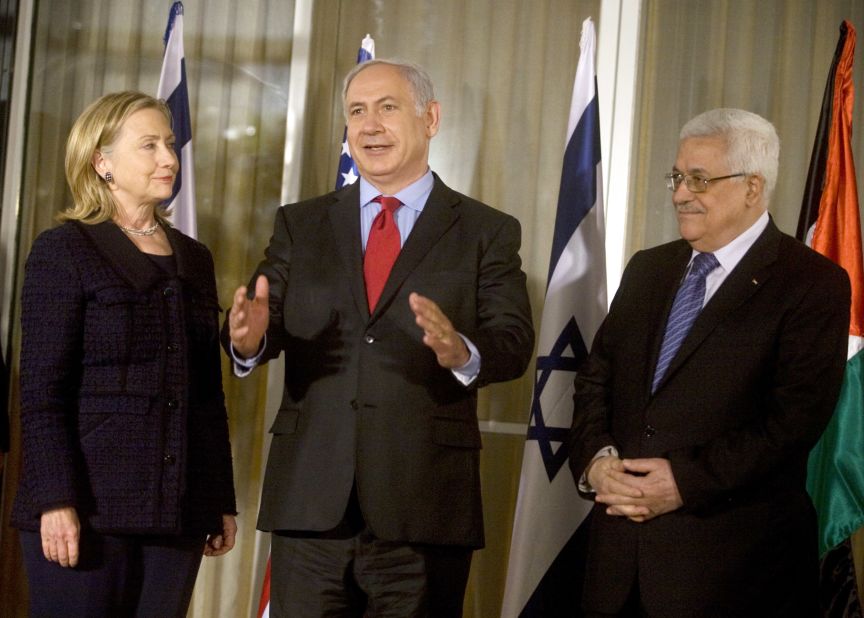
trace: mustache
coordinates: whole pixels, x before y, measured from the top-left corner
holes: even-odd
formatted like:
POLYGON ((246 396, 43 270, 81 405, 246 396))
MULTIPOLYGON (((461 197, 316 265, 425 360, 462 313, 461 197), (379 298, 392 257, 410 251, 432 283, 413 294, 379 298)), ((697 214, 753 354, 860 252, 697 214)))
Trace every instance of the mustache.
POLYGON ((685 203, 683 204, 674 204, 675 210, 677 214, 705 214, 706 210, 702 207, 698 205, 690 203, 685 203))

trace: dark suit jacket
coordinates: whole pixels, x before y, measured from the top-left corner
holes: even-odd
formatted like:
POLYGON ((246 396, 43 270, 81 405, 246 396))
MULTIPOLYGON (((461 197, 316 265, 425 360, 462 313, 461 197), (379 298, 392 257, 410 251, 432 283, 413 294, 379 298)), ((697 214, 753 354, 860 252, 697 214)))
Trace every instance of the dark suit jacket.
MULTIPOLYGON (((2 352, 0 352, 0 452, 6 452, 9 450, 10 432, 8 410, 8 398, 9 394, 8 385, 9 376, 7 368, 2 356, 2 352)), ((0 465, 1 470, 3 465, 0 465)))
POLYGON ((691 247, 682 240, 635 254, 625 271, 622 282, 584 368, 575 381, 572 469, 577 478, 600 447, 615 444, 624 458, 660 457, 669 459, 684 504, 681 509, 641 524, 606 514, 603 504, 593 509, 584 605, 595 611, 617 611, 637 578, 646 611, 656 616, 815 616, 817 554, 815 513, 805 489, 806 459, 833 412, 845 365, 851 289, 845 271, 780 231, 771 223, 704 308, 654 396, 650 393, 654 368, 671 303, 691 255, 691 247))
POLYGON ((368 525, 379 538, 396 541, 478 547, 484 543, 478 462, 481 441, 476 412, 476 386, 517 377, 524 372, 533 350, 533 332, 525 279, 518 253, 521 232, 517 220, 449 189, 436 176, 434 188, 396 262, 373 315, 369 315, 363 279, 358 185, 278 210, 273 237, 259 270, 269 278, 271 314, 264 359, 285 353, 285 383, 283 401, 271 430, 273 437, 265 478, 258 527, 263 530, 323 531, 334 527, 343 516, 355 478, 361 510, 368 525), (436 362, 435 355, 425 345, 407 301, 413 290, 434 300, 460 332, 476 344, 483 361, 476 383, 466 388, 436 362))
POLYGON ((111 222, 92 225, 69 222, 41 234, 35 241, 26 264, 22 303, 21 402, 23 466, 12 519, 18 527, 38 531, 40 513, 53 507, 74 506, 84 525, 101 532, 176 533, 221 532, 221 514, 235 512, 231 459, 222 386, 218 331, 218 307, 212 258, 205 246, 173 229, 167 231, 178 265, 175 278, 153 263, 111 222))

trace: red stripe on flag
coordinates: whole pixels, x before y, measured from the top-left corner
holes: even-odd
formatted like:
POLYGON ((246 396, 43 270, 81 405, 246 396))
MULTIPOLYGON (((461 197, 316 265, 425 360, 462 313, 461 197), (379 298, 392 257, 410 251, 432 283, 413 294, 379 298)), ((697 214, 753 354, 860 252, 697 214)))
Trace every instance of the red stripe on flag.
POLYGON ((269 556, 268 558, 264 580, 262 586, 261 596, 257 614, 258 618, 262 618, 263 615, 269 604, 270 600, 271 563, 269 556))
POLYGON ((864 336, 864 262, 862 258, 862 249, 858 198, 851 139, 854 92, 852 73, 856 34, 851 24, 847 20, 844 24, 847 29, 845 44, 834 76, 834 95, 824 185, 819 207, 819 212, 812 240, 812 248, 833 260, 848 271, 852 287, 852 298, 850 335, 864 336))

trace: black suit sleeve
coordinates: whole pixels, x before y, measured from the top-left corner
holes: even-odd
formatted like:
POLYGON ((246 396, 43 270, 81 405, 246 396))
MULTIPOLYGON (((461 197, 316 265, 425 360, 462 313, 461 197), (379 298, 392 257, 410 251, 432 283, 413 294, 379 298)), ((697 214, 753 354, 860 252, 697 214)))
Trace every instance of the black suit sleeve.
MULTIPOLYGON (((574 478, 578 481, 590 462, 599 450, 607 446, 619 447, 611 433, 608 420, 610 405, 610 391, 613 386, 613 367, 609 333, 616 330, 615 322, 618 318, 617 307, 620 301, 617 293, 606 318, 601 325, 593 340, 589 356, 578 370, 574 380, 574 411, 569 438, 570 453, 569 462, 574 478)), ((633 264, 638 260, 638 253, 628 264, 622 275, 619 290, 627 290, 632 283, 633 264)))
POLYGON ((283 326, 283 313, 284 301, 289 275, 293 242, 285 217, 285 206, 277 210, 274 226, 274 232, 269 244, 265 251, 265 259, 259 265, 250 283, 253 290, 255 281, 261 273, 267 277, 269 284, 269 299, 270 317, 269 324, 266 334, 266 345, 261 358, 262 363, 278 356, 285 346, 286 336, 283 326))
POLYGON ((530 307, 526 286, 526 277, 521 268, 521 260, 518 253, 521 241, 520 225, 515 218, 506 217, 489 242, 480 260, 477 300, 477 330, 469 337, 477 347, 481 357, 481 367, 477 382, 478 386, 517 378, 524 373, 532 354, 534 343, 534 334, 530 307))
POLYGON ((10 431, 8 411, 8 380, 9 378, 6 365, 0 353, 0 452, 8 452, 10 443, 10 431))
POLYGON ((22 333, 21 356, 21 388, 22 476, 33 482, 32 503, 40 511, 66 506, 78 506, 82 474, 80 459, 69 424, 80 377, 85 302, 79 277, 74 269, 75 262, 66 243, 54 234, 44 233, 35 240, 26 263, 22 295, 21 323, 22 333))

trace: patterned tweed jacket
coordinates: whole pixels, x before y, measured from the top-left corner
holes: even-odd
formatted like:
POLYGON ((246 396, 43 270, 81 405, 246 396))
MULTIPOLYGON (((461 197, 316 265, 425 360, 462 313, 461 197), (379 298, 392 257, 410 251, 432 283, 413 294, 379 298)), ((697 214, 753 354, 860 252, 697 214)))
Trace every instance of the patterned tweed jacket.
POLYGON ((83 526, 102 532, 175 534, 221 532, 221 514, 236 513, 231 456, 222 384, 218 331, 219 312, 212 257, 205 246, 173 229, 166 230, 176 259, 177 276, 171 276, 145 255, 111 222, 92 225, 70 221, 37 237, 26 264, 22 303, 21 408, 23 467, 12 519, 19 528, 37 530, 42 511, 63 506, 76 507, 83 526))

